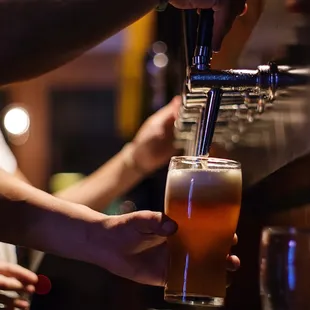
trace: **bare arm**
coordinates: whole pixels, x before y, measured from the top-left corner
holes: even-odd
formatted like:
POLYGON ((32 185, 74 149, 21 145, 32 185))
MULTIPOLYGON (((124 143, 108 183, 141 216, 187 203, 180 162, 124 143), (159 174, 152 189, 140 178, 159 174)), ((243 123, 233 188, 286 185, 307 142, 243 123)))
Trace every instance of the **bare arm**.
MULTIPOLYGON (((86 205, 90 208, 101 212, 115 199, 123 195, 144 178, 144 174, 138 171, 127 163, 127 158, 130 146, 129 146, 122 150, 107 162, 89 176, 77 183, 59 192, 54 193, 54 196, 65 200, 80 204, 86 205)), ((30 182, 18 168, 14 174, 18 179, 30 184, 30 182)))
MULTIPOLYGON (((91 208, 98 211, 103 211, 112 200, 119 197, 127 192, 143 179, 149 173, 151 173, 169 162, 171 156, 177 154, 177 150, 173 147, 174 135, 174 124, 175 116, 179 110, 181 102, 180 97, 175 97, 169 104, 150 117, 141 127, 132 142, 128 144, 116 155, 92 174, 74 185, 55 194, 55 196, 69 201, 86 205, 91 208)), ((26 181, 25 177, 18 168, 14 174, 21 180, 26 181)))
MULTIPOLYGON (((58 192, 54 193, 54 196, 72 202, 85 205, 94 210, 101 212, 115 199, 126 193, 144 178, 145 174, 140 172, 133 166, 131 166, 127 159, 131 155, 127 153, 131 151, 131 145, 129 145, 123 149, 106 163, 86 178, 67 188, 58 192)), ((19 179, 29 184, 31 184, 19 169, 16 169, 14 175, 19 179)))
POLYGON ((114 1, 96 0, 0 0, 0 36, 1 40, 0 59, 1 74, 0 79, 1 85, 34 77, 54 69, 79 56, 108 37, 137 20, 151 10, 158 4, 157 0, 137 0, 133 1, 123 0, 114 1))
POLYGON ((138 171, 128 163, 127 159, 129 155, 131 145, 129 145, 123 149, 109 161, 88 177, 74 185, 66 189, 55 194, 57 197, 77 203, 84 204, 97 211, 102 211, 107 207, 110 202, 124 194, 128 191, 144 178, 144 174, 138 171))
POLYGON ((33 187, 19 180, 15 177, 1 170, 0 172, 0 240, 5 242, 22 245, 67 257, 90 261, 93 244, 88 239, 88 233, 91 227, 95 226, 103 219, 103 215, 92 210, 87 207, 63 201, 33 187))
POLYGON ((144 284, 155 285, 163 285, 165 281, 164 276, 166 274, 167 260, 166 236, 175 232, 177 228, 176 224, 159 212, 142 211, 120 216, 106 216, 83 206, 64 201, 32 187, 26 183, 0 169, 0 240, 6 242, 30 247, 57 255, 84 261, 98 265, 118 275, 144 284))
POLYGON ((112 200, 119 197, 128 191, 144 178, 147 173, 151 173, 168 163, 172 155, 177 154, 177 150, 173 147, 174 135, 174 123, 176 114, 178 113, 181 102, 180 97, 175 97, 169 104, 150 117, 141 127, 132 142, 127 145, 115 156, 91 175, 75 185, 55 194, 60 198, 75 202, 84 204, 96 210, 101 211, 105 209, 112 200))
MULTIPOLYGON (((1 41, 0 58, 1 73, 0 78, 0 85, 3 85, 35 77, 57 68, 79 56, 105 39, 137 20, 150 11, 158 4, 158 0, 117 0, 113 1, 97 0, 0 0, 0 37, 1 41)), ((245 0, 225 0, 221 1, 209 0, 170 0, 172 4, 179 8, 208 8, 212 7, 215 11, 215 22, 213 32, 213 48, 218 51, 224 37, 231 27, 237 15, 243 11, 245 0)))

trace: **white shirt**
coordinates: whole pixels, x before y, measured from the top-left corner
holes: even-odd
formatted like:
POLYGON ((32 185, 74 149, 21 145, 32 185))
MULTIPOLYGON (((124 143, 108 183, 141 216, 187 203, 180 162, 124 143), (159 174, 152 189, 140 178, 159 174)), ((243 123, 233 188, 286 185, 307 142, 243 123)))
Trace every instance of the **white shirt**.
MULTIPOLYGON (((0 129, 0 168, 4 170, 9 173, 14 173, 17 168, 17 163, 16 159, 11 150, 7 144, 0 129)), ((17 258, 16 249, 15 245, 8 244, 0 242, 0 261, 3 261, 17 264, 17 258)), ((30 254, 31 255, 30 260, 30 269, 35 272, 39 266, 44 256, 43 252, 33 250, 30 254)))
MULTIPOLYGON (((13 173, 12 174, 16 171, 17 167, 17 163, 16 159, 13 154, 6 142, 1 131, 0 132, 0 168, 4 170, 9 173, 13 173)), ((13 263, 17 263, 17 260, 16 249, 14 245, 2 243, 0 241, 0 261, 4 261, 13 263)))

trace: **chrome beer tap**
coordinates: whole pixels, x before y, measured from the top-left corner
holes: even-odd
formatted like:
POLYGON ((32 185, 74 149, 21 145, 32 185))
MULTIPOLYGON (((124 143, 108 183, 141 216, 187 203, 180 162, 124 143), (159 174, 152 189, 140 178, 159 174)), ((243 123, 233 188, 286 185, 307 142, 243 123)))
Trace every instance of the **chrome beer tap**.
POLYGON ((212 52, 213 10, 201 10, 199 15, 195 10, 185 10, 183 14, 186 62, 186 76, 182 96, 183 102, 176 125, 176 137, 184 149, 186 155, 207 155, 212 142, 216 123, 220 123, 224 127, 236 113, 245 113, 249 123, 253 121, 253 115, 262 113, 267 109, 273 106, 277 91, 289 87, 303 85, 309 82, 309 71, 305 69, 296 69, 285 66, 278 66, 273 62, 259 67, 255 70, 215 70, 211 68, 212 52))
MULTIPOLYGON (((194 139, 195 143, 191 143, 190 146, 191 152, 197 155, 208 155, 213 136, 216 121, 220 105, 222 94, 221 88, 216 86, 211 88, 205 92, 196 96, 188 88, 190 79, 187 79, 183 100, 183 110, 185 111, 195 109, 197 122, 191 128, 190 133, 196 135, 194 139), (188 94, 193 96, 188 98, 188 94)), ((187 62, 187 69, 188 77, 190 77, 190 70, 194 69, 202 73, 210 70, 210 65, 212 58, 212 42, 213 20, 213 12, 212 8, 207 10, 201 10, 198 19, 197 35, 195 47, 193 50, 193 38, 189 37, 195 33, 195 26, 194 21, 197 20, 196 11, 185 11, 183 16, 184 20, 186 56, 187 62), (189 66, 190 60, 191 62, 191 66, 189 66)))

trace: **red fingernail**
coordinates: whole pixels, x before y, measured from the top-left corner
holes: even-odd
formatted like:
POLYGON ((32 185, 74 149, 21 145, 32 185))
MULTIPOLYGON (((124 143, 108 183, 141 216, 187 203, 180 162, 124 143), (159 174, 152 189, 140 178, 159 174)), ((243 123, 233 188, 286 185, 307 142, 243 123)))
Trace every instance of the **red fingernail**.
POLYGON ((35 293, 39 295, 45 295, 49 293, 52 287, 51 282, 49 278, 43 275, 38 275, 38 282, 35 287, 35 293))

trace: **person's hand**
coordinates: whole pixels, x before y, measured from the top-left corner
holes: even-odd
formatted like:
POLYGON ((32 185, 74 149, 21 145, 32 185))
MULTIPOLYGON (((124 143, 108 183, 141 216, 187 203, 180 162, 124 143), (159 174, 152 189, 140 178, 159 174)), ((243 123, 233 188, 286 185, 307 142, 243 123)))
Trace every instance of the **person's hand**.
POLYGON ((4 309, 10 310, 15 308, 20 309, 27 309, 29 306, 29 302, 25 300, 19 295, 24 293, 28 294, 32 294, 35 290, 35 284, 37 283, 38 279, 37 275, 30 271, 18 265, 6 262, 0 262, 0 303, 6 307, 4 309))
POLYGON ((154 114, 146 120, 139 130, 132 142, 132 156, 135 163, 141 171, 148 173, 152 172, 168 163, 171 157, 177 154, 177 150, 173 147, 174 137, 174 124, 181 102, 181 97, 177 96, 167 105, 154 114))
MULTIPOLYGON (((95 252, 94 258, 95 262, 113 273, 140 283, 157 286, 161 286, 165 285, 166 279, 169 256, 166 240, 167 236, 172 235, 177 229, 177 224, 162 213, 147 211, 140 211, 123 215, 106 217, 103 223, 107 233, 103 241, 97 231, 91 234, 92 241, 105 245, 104 249, 95 252)), ((240 264, 239 259, 235 256, 227 256, 227 270, 232 271, 237 270, 240 264)), ((236 235, 233 242, 237 242, 236 235)))
MULTIPOLYGON (((227 255, 227 270, 228 274, 227 279, 227 287, 230 286, 230 285, 232 281, 232 275, 231 273, 239 269, 240 265, 240 261, 238 257, 234 255, 227 255)), ((237 234, 234 234, 232 247, 233 246, 234 246, 238 243, 238 239, 237 234)))
POLYGON ((174 6, 181 9, 207 9, 211 8, 215 11, 214 16, 214 21, 213 36, 212 47, 215 52, 220 50, 222 42, 225 36, 230 30, 236 18, 241 15, 244 11, 246 7, 246 0, 170 0, 170 3, 174 6))

